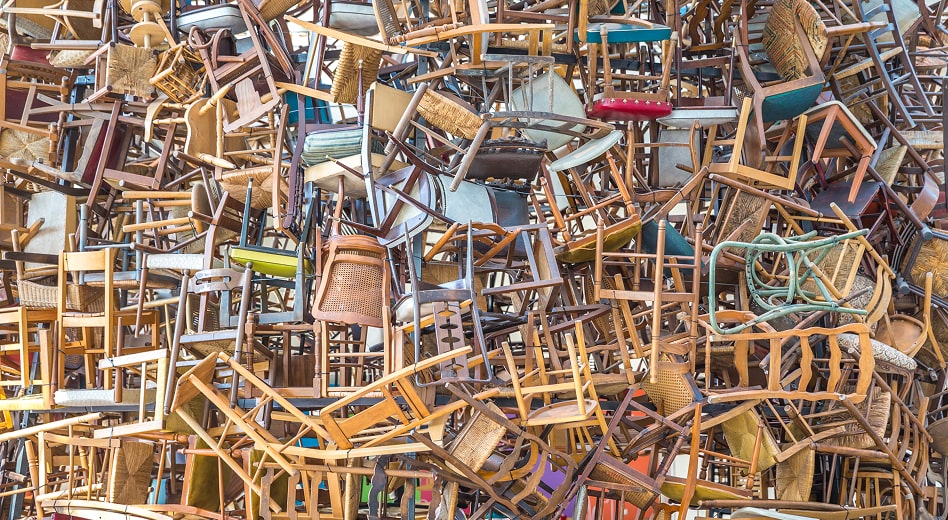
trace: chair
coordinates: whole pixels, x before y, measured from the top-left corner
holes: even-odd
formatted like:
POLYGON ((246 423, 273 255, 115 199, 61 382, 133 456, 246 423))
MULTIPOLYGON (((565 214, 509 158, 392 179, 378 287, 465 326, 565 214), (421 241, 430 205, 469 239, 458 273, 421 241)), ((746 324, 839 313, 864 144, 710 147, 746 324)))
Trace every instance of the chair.
MULTIPOLYGON (((454 159, 441 166, 434 166, 443 173, 454 177, 451 187, 454 192, 465 177, 478 149, 487 137, 490 127, 490 121, 454 99, 428 88, 427 84, 422 84, 415 92, 407 109, 392 134, 395 140, 405 141, 409 131, 422 131, 427 137, 427 141, 437 143, 434 149, 423 151, 417 146, 413 152, 436 164, 440 161, 436 158, 444 152, 454 159), (427 125, 440 129, 451 136, 462 139, 467 145, 457 146, 448 138, 433 132, 427 126, 414 122, 417 117, 425 118, 427 125)), ((394 143, 389 143, 386 148, 386 159, 382 166, 382 174, 386 172, 394 160, 396 148, 394 143)))
MULTIPOLYGON (((735 33, 735 44, 740 72, 748 96, 752 101, 751 107, 753 116, 752 135, 762 147, 765 140, 766 125, 781 120, 791 120, 811 107, 822 90, 825 80, 818 58, 825 44, 825 29, 815 9, 807 3, 797 0, 783 0, 774 3, 761 32, 757 34, 751 31, 750 23, 743 23, 735 33), (773 84, 762 83, 756 77, 754 67, 755 61, 751 48, 762 45, 767 59, 777 70, 782 79, 773 84)), ((751 155, 748 161, 749 166, 758 166, 758 157, 751 155)), ((742 118, 749 118, 751 114, 742 114, 742 118)))
POLYGON ((74 80, 70 75, 47 64, 14 60, 4 55, 0 61, 3 72, 0 76, 0 91, 4 96, 4 100, 0 105, 0 163, 7 168, 22 169, 19 164, 39 162, 55 165, 60 161, 55 152, 60 132, 60 114, 56 112, 40 114, 40 109, 65 100, 74 80))
POLYGON ((766 326, 762 332, 752 331, 753 326, 767 324, 756 321, 756 316, 752 312, 727 310, 718 312, 715 318, 736 328, 745 325, 740 331, 728 334, 717 333, 709 320, 711 315, 699 317, 699 322, 706 332, 707 348, 728 344, 733 346, 734 363, 742 377, 735 387, 743 390, 718 393, 709 398, 709 402, 730 402, 748 397, 763 398, 801 398, 809 400, 838 399, 842 393, 850 403, 859 403, 865 399, 872 383, 875 363, 868 327, 860 323, 853 323, 832 328, 816 327, 778 331, 766 326), (767 360, 768 364, 766 385, 761 389, 750 387, 745 368, 748 349, 756 342, 769 342, 767 360), (816 350, 822 342, 820 335, 826 336, 824 353, 818 357, 816 350), (851 334, 858 346, 854 348, 842 334, 851 334), (782 348, 785 343, 795 346, 784 355, 782 348), (802 369, 815 361, 819 362, 814 367, 802 369), (807 392, 798 390, 807 387, 807 392))
MULTIPOLYGON (((172 408, 245 484, 249 491, 261 496, 265 463, 270 462, 292 479, 303 471, 316 480, 306 486, 314 500, 323 480, 330 491, 332 508, 352 510, 352 505, 343 505, 342 489, 331 469, 314 471, 301 465, 301 461, 308 460, 334 465, 342 461, 402 452, 407 448, 419 453, 431 450, 424 443, 416 441, 405 442, 412 431, 421 432, 427 430, 432 437, 440 440, 439 420, 466 407, 467 403, 461 400, 439 408, 427 406, 412 385, 411 380, 416 371, 425 370, 455 356, 470 354, 470 349, 460 349, 394 372, 367 385, 356 392, 320 408, 318 416, 305 413, 236 360, 223 353, 209 355, 180 377, 172 408), (216 386, 215 377, 218 363, 233 371, 232 384, 237 385, 241 379, 260 397, 254 409, 246 410, 233 406, 216 386), (264 451, 255 472, 249 471, 237 462, 232 451, 224 448, 221 441, 239 432, 249 435, 255 448, 264 451), (282 416, 292 434, 281 440, 250 417, 273 404, 278 404, 283 410, 282 416), (222 418, 223 428, 208 428, 183 407, 187 402, 199 395, 205 396, 222 418), (352 414, 348 413, 357 402, 373 395, 381 395, 381 400, 352 414)), ((268 506, 274 513, 283 511, 278 497, 273 497, 268 506)), ((318 504, 308 502, 304 507, 314 510, 318 504)), ((295 500, 285 508, 296 510, 295 500)))
POLYGON ((820 169, 835 157, 835 169, 838 175, 852 174, 852 181, 848 199, 850 203, 855 201, 861 184, 876 150, 876 142, 846 106, 838 101, 830 101, 806 111, 806 138, 811 144, 809 164, 819 165, 820 169))
POLYGON ((612 121, 649 121, 668 116, 672 109, 669 88, 672 58, 678 41, 677 33, 673 34, 670 28, 658 25, 637 26, 602 23, 591 25, 587 32, 587 36, 590 67, 588 83, 586 87, 587 105, 586 113, 588 117, 612 121), (659 56, 660 73, 656 74, 651 47, 656 41, 662 46, 659 56), (638 71, 636 72, 632 54, 627 55, 620 50, 626 47, 637 50, 638 71), (616 46, 620 49, 618 62, 628 62, 623 66, 613 65, 611 54, 616 46), (598 59, 602 56, 602 87, 600 83, 598 59), (618 93, 613 68, 620 70, 615 76, 621 89, 618 93))
MULTIPOLYGON (((106 381, 112 380, 116 383, 113 389, 59 389, 54 396, 56 404, 63 407, 105 407, 117 404, 134 405, 133 412, 95 433, 93 437, 98 439, 142 436, 162 431, 167 427, 165 409, 165 386, 168 380, 169 352, 165 347, 148 351, 112 356, 107 358, 99 359, 97 369, 103 372, 106 381)), ((145 502, 143 498, 136 502, 145 502)))
MULTIPOLYGON (((259 306, 254 306, 255 323, 262 325, 281 324, 309 328, 305 307, 308 302, 315 273, 310 251, 306 244, 307 236, 283 238, 277 220, 281 218, 279 212, 274 211, 273 219, 276 229, 267 228, 264 224, 267 214, 262 215, 257 231, 256 243, 251 243, 250 227, 253 199, 253 180, 249 179, 247 187, 239 243, 228 250, 228 257, 239 265, 247 265, 254 271, 253 284, 259 306), (269 238, 275 235, 276 239, 270 242, 269 238), (279 247, 284 245, 296 247, 279 247)), ((304 217, 296 229, 308 233, 311 227, 313 207, 311 203, 304 211, 304 217)))
POLYGON ((388 337, 390 326, 391 272, 387 264, 388 250, 372 237, 357 235, 336 235, 327 240, 327 251, 312 306, 316 339, 315 347, 316 361, 313 388, 316 397, 345 396, 357 391, 367 382, 364 374, 373 371, 383 376, 394 371, 388 337), (366 341, 368 327, 382 329, 383 345, 375 352, 366 341), (359 329, 357 338, 355 330, 356 325, 359 329))
MULTIPOLYGON (((411 94, 374 82, 365 94, 365 120, 362 128, 354 125, 317 130, 298 143, 294 156, 295 161, 298 153, 308 166, 304 169, 303 180, 324 192, 336 194, 336 208, 334 212, 334 226, 338 227, 345 196, 351 199, 366 198, 373 218, 378 220, 374 189, 369 185, 380 176, 382 164, 386 162, 385 155, 372 150, 382 142, 379 133, 394 132, 400 117, 404 114, 411 100, 411 94)), ((390 166, 396 170, 407 166, 402 161, 394 161, 390 166)))
POLYGON ((466 245, 457 254, 457 278, 434 286, 424 280, 425 264, 421 266, 421 274, 413 258, 408 259, 410 293, 394 306, 396 320, 404 322, 411 321, 415 361, 427 358, 421 345, 433 340, 434 355, 442 354, 469 346, 482 363, 480 376, 475 376, 467 358, 457 358, 450 364, 441 364, 439 373, 431 380, 415 382, 420 386, 442 385, 450 382, 483 383, 491 381, 493 377, 487 351, 488 347, 484 336, 482 321, 474 279, 474 252, 473 229, 468 225, 466 245), (430 327, 434 337, 427 331, 430 327))
MULTIPOLYGON (((194 272, 193 276, 186 270, 182 279, 173 340, 170 356, 169 376, 165 404, 170 407, 177 376, 177 368, 181 358, 183 348, 195 355, 207 356, 223 351, 231 352, 239 359, 243 356, 253 355, 253 346, 246 333, 246 326, 251 300, 250 295, 252 271, 248 268, 241 271, 225 268, 212 268, 194 272), (251 347, 244 348, 245 343, 251 347)), ((231 398, 235 400, 237 388, 233 386, 231 398)))
MULTIPOLYGON (((724 335, 739 331, 753 324, 762 323, 795 312, 807 312, 827 310, 865 315, 866 311, 843 306, 836 302, 846 295, 837 289, 835 283, 819 266, 832 251, 839 257, 846 256, 837 250, 844 241, 864 235, 865 229, 855 232, 824 238, 815 238, 815 231, 798 237, 783 238, 771 233, 762 233, 749 244, 728 241, 717 243, 710 257, 709 293, 716 294, 717 260, 730 248, 747 250, 745 267, 747 288, 754 302, 763 312, 752 321, 732 327, 721 327, 715 320, 717 305, 709 305, 711 327, 718 333, 724 335), (760 257, 765 252, 777 255, 775 271, 786 272, 785 276, 770 278, 759 273, 760 257)), ((857 249, 857 253, 861 256, 862 249, 857 249)), ((857 248, 861 248, 862 244, 857 242, 857 248)))
POLYGON ((544 170, 540 183, 545 201, 541 201, 534 195, 534 205, 538 214, 547 218, 543 207, 548 208, 550 223, 558 233, 555 253, 559 261, 574 264, 594 260, 595 235, 590 222, 605 222, 605 236, 604 251, 612 251, 628 244, 641 227, 641 219, 634 205, 628 186, 629 181, 616 162, 616 158, 624 155, 618 145, 623 136, 622 132, 614 131, 608 136, 587 141, 573 152, 553 162, 544 170))
MULTIPOLYGON (((547 361, 539 341, 535 342, 537 352, 528 352, 528 361, 521 371, 509 345, 505 342, 503 349, 519 414, 519 424, 526 429, 541 429, 548 427, 551 444, 562 448, 574 457, 581 457, 586 447, 595 445, 590 428, 599 428, 600 433, 605 434, 607 425, 592 378, 583 330, 582 322, 576 321, 573 332, 565 334, 565 341, 569 358, 569 367, 562 370, 551 370, 546 365, 547 361), (542 405, 534 410, 533 400, 542 401, 542 405), (567 397, 553 402, 555 396, 567 397)), ((611 438, 608 443, 610 452, 617 455, 618 449, 611 438)))
POLYGON ((916 72, 913 58, 909 56, 903 35, 908 28, 900 26, 893 6, 885 3, 874 6, 862 6, 856 3, 854 14, 861 17, 860 21, 877 25, 862 36, 867 56, 836 72, 831 79, 830 85, 837 98, 853 110, 857 110, 869 100, 878 100, 881 109, 892 116, 892 121, 906 129, 915 127, 918 121, 931 121, 935 113, 916 72))
MULTIPOLYGON (((630 341, 638 358, 645 354, 642 341, 631 325, 643 317, 649 322, 650 347, 649 351, 650 367, 658 367, 661 351, 679 354, 694 353, 698 334, 699 292, 701 280, 701 250, 687 244, 689 243, 663 220, 657 224, 649 221, 637 237, 635 251, 605 251, 604 225, 597 228, 597 244, 593 278, 594 288, 593 298, 597 300, 608 299, 616 306, 617 301, 651 303, 651 309, 645 308, 636 313, 627 312, 625 316, 630 341), (651 289, 646 285, 651 282, 651 289)), ((650 382, 654 384, 658 382, 657 370, 650 370, 650 382)), ((694 244, 702 244, 700 226, 694 237, 694 244)))
MULTIPOLYGON (((773 147, 767 146, 774 153, 764 152, 760 166, 754 166, 759 156, 755 157, 755 148, 747 145, 751 140, 748 131, 755 132, 750 126, 750 118, 760 114, 760 109, 752 107, 754 102, 751 98, 745 98, 739 115, 737 128, 732 140, 711 136, 709 146, 732 146, 727 162, 712 162, 707 166, 710 173, 750 182, 763 188, 775 188, 789 190, 794 188, 799 170, 804 141, 803 137, 807 123, 807 115, 798 115, 795 122, 790 120, 773 147)), ((713 132, 717 132, 721 129, 716 127, 713 132)))
MULTIPOLYGON (((108 17, 106 2, 100 1, 89 1, 66 0, 38 7, 32 2, 10 2, 2 8, 4 13, 10 15, 13 20, 20 18, 23 23, 48 27, 49 32, 41 35, 34 26, 32 37, 47 41, 35 42, 38 48, 50 50, 93 50, 99 48, 105 39, 109 23, 103 23, 108 17)), ((14 40, 20 39, 16 35, 14 40)), ((14 36, 18 31, 14 30, 14 36)))
POLYGON ((198 31, 192 30, 189 39, 191 46, 198 50, 204 63, 215 102, 227 96, 237 100, 237 114, 224 110, 223 132, 229 133, 258 120, 276 107, 281 100, 275 82, 294 78, 293 68, 284 48, 275 37, 266 23, 253 23, 261 17, 256 7, 250 2, 239 2, 239 6, 246 27, 254 27, 250 32, 252 48, 238 56, 229 56, 225 54, 223 39, 228 36, 228 31, 219 31, 209 41, 198 31))
POLYGON ((422 24, 408 18, 421 11, 411 11, 404 2, 398 12, 392 1, 386 0, 374 7, 383 38, 391 44, 403 44, 410 47, 420 47, 436 42, 449 41, 454 47, 465 43, 470 46, 469 63, 457 63, 465 55, 452 53, 452 63, 442 68, 442 73, 449 73, 467 66, 474 68, 481 66, 483 55, 487 53, 493 33, 495 46, 525 49, 530 56, 542 55, 548 56, 552 50, 554 25, 529 23, 500 24, 491 22, 488 3, 483 0, 474 0, 458 4, 449 3, 441 8, 441 18, 428 21, 422 24))

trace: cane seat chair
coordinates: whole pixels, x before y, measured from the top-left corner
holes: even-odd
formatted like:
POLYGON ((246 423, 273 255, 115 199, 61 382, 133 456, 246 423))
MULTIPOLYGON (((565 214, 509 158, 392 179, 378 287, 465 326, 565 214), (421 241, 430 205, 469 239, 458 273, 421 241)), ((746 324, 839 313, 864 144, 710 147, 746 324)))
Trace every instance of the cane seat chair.
POLYGON ((391 272, 387 264, 388 250, 373 237, 362 235, 336 235, 327 240, 327 251, 312 306, 316 339, 316 363, 314 379, 314 390, 317 397, 341 397, 359 390, 373 373, 390 374, 393 368, 388 336, 391 320, 391 272), (384 339, 381 351, 371 351, 367 342, 369 327, 383 330, 384 339), (354 326, 361 328, 357 334, 354 326))

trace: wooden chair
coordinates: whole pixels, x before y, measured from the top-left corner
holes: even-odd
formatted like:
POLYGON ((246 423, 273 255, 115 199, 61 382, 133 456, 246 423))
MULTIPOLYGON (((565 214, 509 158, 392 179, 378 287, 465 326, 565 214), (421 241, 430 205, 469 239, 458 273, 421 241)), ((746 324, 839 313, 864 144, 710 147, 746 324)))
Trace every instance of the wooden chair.
MULTIPOLYGON (((563 370, 553 370, 546 366, 547 361, 539 342, 534 343, 539 347, 521 371, 508 343, 503 348, 518 409, 520 425, 527 429, 548 427, 550 443, 575 457, 581 457, 585 446, 594 446, 593 429, 598 428, 601 435, 607 431, 607 425, 592 378, 582 323, 576 321, 574 332, 565 336, 570 366, 563 370), (542 400, 543 405, 534 410, 532 403, 534 399, 542 400), (559 394, 569 398, 554 403, 553 398, 559 394)), ((618 455, 618 447, 609 439, 609 451, 618 455)))
POLYGON ((453 62, 443 72, 450 72, 468 66, 473 68, 481 65, 482 56, 487 53, 493 36, 494 46, 498 46, 525 49, 530 56, 549 55, 552 49, 554 25, 545 23, 512 23, 503 24, 491 22, 488 3, 483 0, 474 0, 460 4, 449 4, 442 6, 440 18, 435 18, 426 23, 408 19, 410 11, 397 12, 393 2, 385 1, 375 9, 383 38, 392 44, 402 44, 412 47, 419 47, 436 42, 448 41, 455 45, 466 43, 470 46, 469 63, 458 62, 463 56, 453 52, 453 62))
POLYGON ((645 26, 610 24, 593 24, 589 27, 597 33, 587 34, 590 69, 586 89, 587 103, 586 113, 588 117, 612 121, 649 121, 668 116, 672 109, 669 88, 671 69, 670 65, 679 37, 668 27, 650 24, 645 26), (621 52, 626 47, 636 51, 641 70, 637 71, 631 65, 614 67, 611 56, 614 49, 619 49, 619 60, 632 61, 632 56, 621 52), (661 47, 659 58, 662 73, 656 73, 655 64, 652 60, 652 47, 657 42, 661 47), (598 61, 600 54, 603 60, 601 86, 598 61), (618 70, 614 75, 614 68, 618 70))
MULTIPOLYGON (((437 365, 450 357, 468 355, 470 349, 461 349, 397 371, 366 386, 352 394, 321 408, 318 417, 305 413, 236 360, 223 353, 209 356, 180 377, 172 409, 179 414, 253 493, 261 494, 267 462, 272 462, 291 479, 305 470, 312 479, 305 487, 315 494, 321 482, 325 481, 332 497, 334 511, 354 511, 352 504, 344 505, 340 483, 330 468, 325 470, 301 469, 302 460, 312 460, 331 465, 348 460, 401 452, 406 446, 419 453, 430 450, 422 441, 404 442, 411 431, 429 431, 426 437, 440 439, 440 420, 468 405, 463 400, 435 409, 425 404, 411 383, 414 373, 437 365), (247 411, 232 405, 214 383, 218 361, 232 370, 235 384, 241 379, 260 397, 255 407, 247 411), (223 448, 219 440, 236 433, 235 427, 248 434, 256 448, 265 452, 258 464, 249 471, 235 460, 231 451, 223 448), (188 401, 197 395, 204 395, 226 421, 225 427, 210 430, 183 408, 188 401), (279 404, 283 411, 280 415, 292 432, 291 438, 280 440, 251 417, 271 404, 279 404), (347 412, 355 404, 373 395, 382 395, 382 400, 351 415, 347 412), (300 439, 306 439, 305 445, 300 446, 300 439)), ((275 496, 267 505, 270 510, 278 513, 284 510, 275 496)), ((305 505, 310 510, 317 508, 316 495, 309 494, 313 501, 305 505)), ((296 510, 296 501, 285 508, 296 510)))
MULTIPOLYGON (((759 109, 753 107, 753 99, 745 98, 739 115, 737 129, 731 140, 714 136, 710 138, 710 146, 731 146, 731 154, 726 162, 712 162, 707 166, 710 173, 749 182, 764 188, 775 188, 789 190, 794 188, 799 171, 804 142, 800 136, 804 135, 807 122, 807 115, 795 115, 797 120, 789 122, 774 146, 768 145, 759 166, 756 165, 761 156, 755 156, 755 146, 748 147, 749 139, 748 130, 755 132, 750 126, 750 119, 760 113, 759 109)), ((809 106, 800 108, 800 112, 805 111, 809 106)), ((721 129, 716 126, 715 133, 721 129)))
POLYGON ((893 121, 907 129, 917 126, 915 119, 931 121, 935 113, 916 72, 913 58, 905 54, 907 50, 903 36, 906 30, 897 20, 894 6, 884 5, 864 8, 854 3, 855 14, 860 17, 862 22, 876 26, 860 37, 865 44, 866 56, 835 73, 830 84, 835 95, 852 109, 862 106, 870 99, 880 99, 881 109, 893 115, 893 121))
MULTIPOLYGON (((58 360, 60 367, 64 366, 65 353, 71 350, 85 356, 86 388, 95 388, 99 357, 106 360, 117 356, 143 350, 155 350, 160 344, 156 312, 144 313, 143 321, 150 329, 150 345, 137 348, 125 347, 124 328, 134 323, 135 309, 119 309, 116 300, 116 291, 114 280, 115 249, 108 248, 97 251, 68 253, 64 252, 59 255, 59 299, 57 310, 59 355, 58 360), (88 308, 76 310, 67 299, 70 284, 86 285, 90 283, 101 284, 104 295, 103 306, 97 312, 88 308), (82 340, 78 352, 66 342, 66 331, 71 328, 82 330, 82 340), (94 341, 93 329, 102 329, 101 345, 94 341), (91 281, 96 273, 101 273, 99 281, 91 281)), ((103 388, 115 390, 115 399, 121 399, 120 386, 105 378, 103 388)), ((64 382, 59 380, 61 388, 64 382)))
POLYGON ((383 376, 392 372, 391 342, 388 337, 391 326, 390 304, 391 272, 386 262, 388 250, 372 237, 357 235, 338 235, 328 239, 327 252, 312 307, 316 340, 315 350, 316 360, 313 388, 316 397, 345 396, 357 391, 367 382, 366 374, 374 372, 383 376), (381 329, 383 340, 379 350, 367 343, 367 331, 369 327, 381 329), (359 326, 360 330, 357 337, 354 326, 359 326))
POLYGON ((14 21, 19 17, 25 22, 32 22, 49 28, 49 33, 40 36, 34 32, 33 37, 44 41, 36 42, 37 48, 52 50, 97 50, 106 38, 105 34, 110 24, 105 23, 109 14, 104 1, 87 1, 65 0, 60 2, 38 6, 32 2, 12 2, 4 8, 4 13, 12 16, 14 21))
MULTIPOLYGON (((855 323, 829 329, 818 327, 780 331, 749 332, 751 328, 732 334, 718 334, 704 316, 699 321, 706 332, 708 346, 721 343, 734 345, 734 361, 741 376, 738 387, 746 389, 749 382, 746 369, 747 350, 754 341, 769 341, 767 381, 763 389, 749 389, 739 392, 722 393, 714 396, 711 401, 728 402, 749 395, 762 398, 785 396, 815 400, 826 398, 834 399, 843 393, 851 403, 858 403, 865 399, 873 378, 874 359, 871 346, 869 329, 861 323, 855 323), (814 349, 818 346, 808 338, 825 333, 828 358, 822 358, 820 370, 796 370, 800 362, 808 366, 810 360, 817 359, 814 349), (838 335, 845 333, 856 336, 858 347, 847 351, 838 335), (779 345, 799 341, 799 346, 784 356, 779 345), (843 369, 844 363, 859 370, 843 369), (794 388, 809 388, 811 391, 798 391, 794 388)), ((752 324, 756 315, 746 311, 723 311, 718 314, 729 324, 752 324)))
MULTIPOLYGON (((669 227, 666 220, 656 223, 649 221, 637 237, 635 251, 606 252, 604 227, 600 224, 597 233, 596 259, 594 266, 594 298, 635 302, 648 302, 652 306, 635 313, 627 307, 624 318, 627 324, 638 322, 640 317, 651 315, 649 322, 650 347, 648 351, 651 366, 658 366, 661 350, 681 355, 694 352, 698 331, 697 323, 702 259, 700 250, 688 245, 684 238, 672 227, 672 240, 668 239, 669 227), (650 281, 653 285, 650 291, 646 284, 650 281)), ((646 354, 642 339, 630 329, 628 337, 638 358, 646 354)), ((699 227, 694 238, 694 244, 702 244, 702 235, 699 227)), ((651 384, 657 383, 657 373, 654 369, 650 374, 651 384)))
MULTIPOLYGON (((823 55, 820 47, 825 46, 825 29, 815 9, 807 3, 794 0, 785 0, 774 4, 760 33, 754 33, 746 22, 735 33, 735 43, 740 73, 749 97, 752 101, 751 114, 742 114, 743 119, 753 116, 752 137, 756 138, 761 147, 765 141, 765 125, 782 120, 789 121, 811 107, 822 89, 825 79, 817 55, 823 55), (781 80, 769 85, 758 80, 754 68, 755 61, 750 49, 757 45, 763 45, 768 61, 778 69, 781 80), (813 27, 812 35, 804 32, 803 18, 809 21, 807 27, 813 27)), ((760 166, 758 157, 751 155, 746 164, 752 167, 760 166)))
POLYGON ((558 233, 555 253, 560 262, 579 263, 594 259, 595 235, 589 222, 606 222, 604 251, 611 251, 628 244, 641 227, 641 219, 632 199, 628 186, 629 181, 620 169, 615 159, 621 156, 617 146, 622 138, 622 132, 615 131, 604 138, 589 140, 570 154, 552 163, 544 170, 540 183, 545 200, 541 202, 535 195, 533 203, 539 215, 547 215, 542 209, 544 203, 549 209, 549 221, 558 233))
POLYGON ((861 184, 876 150, 876 142, 847 107, 837 100, 820 105, 803 113, 807 118, 806 135, 808 140, 812 142, 810 153, 810 164, 823 164, 835 158, 836 175, 852 174, 852 182, 848 199, 850 203, 854 202, 861 184))
MULTIPOLYGON (((443 152, 454 158, 439 168, 446 175, 453 176, 452 191, 457 189, 460 183, 465 177, 478 149, 487 137, 490 127, 490 121, 454 99, 428 88, 427 84, 422 84, 415 92, 411 101, 392 135, 398 141, 405 141, 409 132, 420 131, 427 136, 426 141, 437 143, 433 148, 426 150, 416 147, 414 153, 430 161, 439 162, 436 158, 443 152), (429 127, 437 128, 450 135, 462 139, 467 145, 457 146, 449 138, 433 132, 429 127), (423 118, 428 125, 421 125, 414 120, 419 117, 423 118)), ((381 168, 383 173, 388 169, 395 157, 396 146, 390 142, 386 149, 387 157, 381 168)))
POLYGON ((4 102, 0 104, 0 163, 6 167, 22 170, 22 164, 41 162, 54 166, 60 162, 55 153, 60 130, 60 112, 40 113, 40 109, 65 101, 74 81, 71 76, 47 64, 16 60, 4 55, 0 62, 3 72, 0 76, 0 92, 4 92, 4 102))
POLYGON ((253 48, 238 56, 226 56, 222 47, 226 31, 216 33, 210 41, 194 30, 189 37, 192 46, 199 50, 208 75, 208 79, 215 101, 228 96, 236 100, 236 113, 224 110, 223 132, 231 132, 258 120, 276 107, 281 99, 275 83, 294 77, 293 69, 285 50, 267 25, 253 23, 259 16, 259 10, 250 2, 238 3, 246 27, 255 27, 250 31, 253 48))

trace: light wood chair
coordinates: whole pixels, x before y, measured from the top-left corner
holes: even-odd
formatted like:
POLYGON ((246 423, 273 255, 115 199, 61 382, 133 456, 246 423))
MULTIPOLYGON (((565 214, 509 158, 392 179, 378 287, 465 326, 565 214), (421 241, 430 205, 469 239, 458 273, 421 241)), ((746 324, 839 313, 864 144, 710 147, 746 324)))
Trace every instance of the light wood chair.
MULTIPOLYGON (((123 329, 135 323, 135 309, 119 309, 116 299, 117 294, 114 282, 115 249, 107 248, 97 251, 68 253, 64 252, 59 255, 59 301, 57 306, 59 367, 64 367, 64 358, 67 351, 82 354, 85 359, 86 388, 95 388, 99 359, 109 360, 114 357, 139 351, 157 349, 160 344, 157 312, 151 311, 144 312, 143 322, 150 330, 150 344, 138 348, 125 347, 126 337, 123 329), (76 310, 69 302, 67 296, 71 284, 82 285, 101 284, 104 295, 101 310, 93 311, 88 308, 76 310), (80 329, 82 340, 79 345, 71 346, 66 340, 67 329, 80 329), (101 330, 101 343, 95 342, 95 329, 101 330), (96 282, 89 281, 93 278, 98 278, 96 282)), ((121 399, 121 385, 107 378, 102 382, 105 389, 114 389, 116 401, 121 399)), ((60 388, 64 387, 60 372, 60 388)), ((117 371, 115 379, 119 379, 117 371)))

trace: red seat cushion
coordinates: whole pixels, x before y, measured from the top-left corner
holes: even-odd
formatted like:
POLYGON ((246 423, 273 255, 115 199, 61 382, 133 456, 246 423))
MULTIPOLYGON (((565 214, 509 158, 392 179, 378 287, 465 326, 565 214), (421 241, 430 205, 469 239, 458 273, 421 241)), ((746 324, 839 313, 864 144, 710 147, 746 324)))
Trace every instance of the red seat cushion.
POLYGON ((587 117, 610 121, 639 121, 652 120, 669 115, 673 108, 672 103, 661 101, 643 100, 620 98, 605 98, 594 101, 592 108, 587 108, 587 117))

